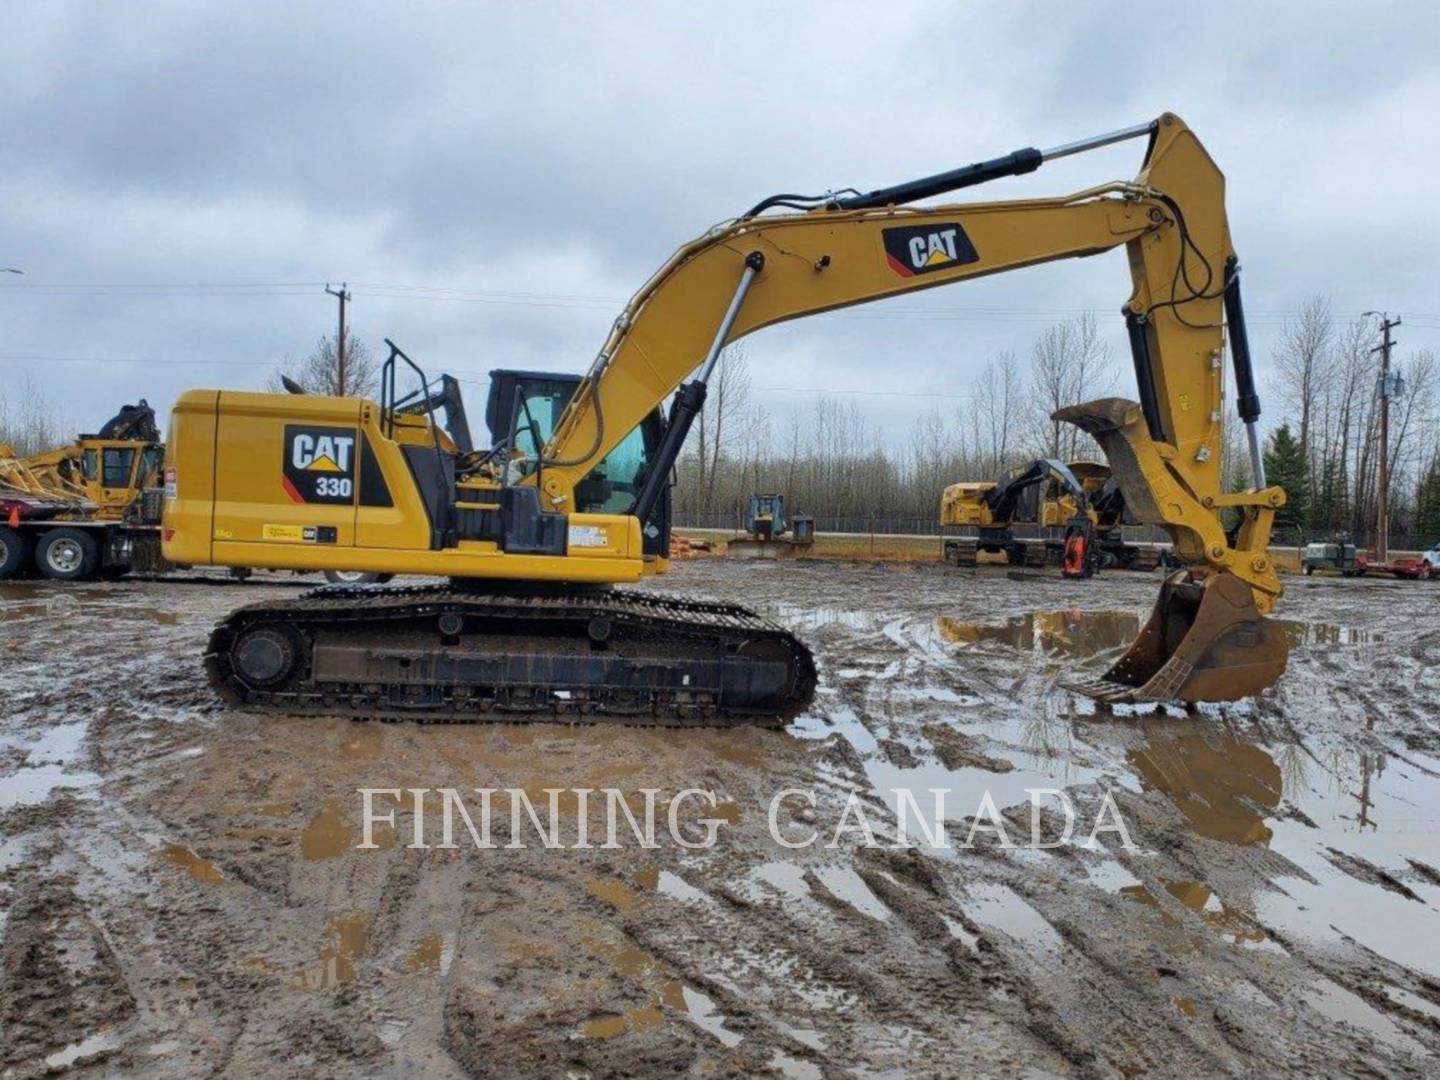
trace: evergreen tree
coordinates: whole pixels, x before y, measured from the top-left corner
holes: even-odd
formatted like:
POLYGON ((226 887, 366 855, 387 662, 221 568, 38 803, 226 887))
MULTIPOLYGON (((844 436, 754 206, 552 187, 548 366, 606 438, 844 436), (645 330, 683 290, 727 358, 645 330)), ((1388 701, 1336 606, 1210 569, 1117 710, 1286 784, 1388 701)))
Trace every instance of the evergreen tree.
POLYGON ((1323 462, 1314 486, 1310 510, 1310 530, 1316 533, 1330 533, 1339 530, 1347 517, 1347 477, 1344 463, 1333 457, 1327 457, 1323 462))
POLYGON ((1272 435, 1264 451, 1264 460, 1267 483, 1284 487, 1287 497, 1286 504, 1277 511, 1275 517, 1275 531, 1289 538, 1300 539, 1310 519, 1310 487, 1306 455, 1286 423, 1280 426, 1272 435))
POLYGON ((1440 455, 1431 461, 1423 476, 1417 492, 1415 528, 1425 544, 1440 538, 1440 455))

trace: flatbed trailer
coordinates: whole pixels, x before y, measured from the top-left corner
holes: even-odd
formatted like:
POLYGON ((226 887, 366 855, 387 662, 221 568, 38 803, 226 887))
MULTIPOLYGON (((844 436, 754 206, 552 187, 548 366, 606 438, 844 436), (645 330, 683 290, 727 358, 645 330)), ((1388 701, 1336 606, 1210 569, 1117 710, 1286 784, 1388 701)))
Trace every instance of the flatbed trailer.
POLYGON ((1436 575, 1430 563, 1423 558, 1417 557, 1398 558, 1385 562, 1373 561, 1364 556, 1359 556, 1357 560, 1357 573, 1361 576, 1373 574, 1387 574, 1393 577, 1411 580, 1429 581, 1436 575))
POLYGON ((160 551, 159 500, 144 500, 130 520, 106 520, 97 517, 83 506, 61 505, 32 497, 0 495, 0 580, 33 575, 61 581, 79 581, 119 577, 132 571, 157 572, 165 567, 160 551), (153 516, 145 511, 144 502, 154 501, 153 516))

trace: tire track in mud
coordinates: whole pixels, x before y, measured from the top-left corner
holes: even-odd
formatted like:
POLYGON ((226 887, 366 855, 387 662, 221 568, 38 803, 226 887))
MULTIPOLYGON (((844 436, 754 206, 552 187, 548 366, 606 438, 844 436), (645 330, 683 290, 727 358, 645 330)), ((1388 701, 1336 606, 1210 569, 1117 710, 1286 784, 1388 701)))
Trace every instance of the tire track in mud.
MULTIPOLYGON (((873 706, 873 690, 867 679, 878 672, 893 679, 898 674, 924 673, 927 665, 934 662, 935 652, 927 643, 934 638, 922 629, 907 635, 921 646, 898 659, 884 649, 885 638, 893 644, 904 647, 907 629, 913 631, 923 619, 905 623, 887 622, 880 626, 880 632, 863 635, 867 655, 863 662, 841 671, 838 680, 833 667, 827 671, 827 682, 838 681, 842 684, 840 696, 864 731, 864 740, 869 742, 871 756, 881 755, 893 761, 903 756, 907 765, 926 755, 926 748, 897 741, 893 723, 873 720, 877 714, 894 717, 896 694, 887 694, 883 709, 873 706), (896 746, 904 748, 897 753, 896 746)), ((1207 1048, 1195 1044, 1201 1055, 1192 1061, 1193 1067, 1214 1068, 1223 1060, 1235 1065, 1234 1056, 1225 1049, 1232 1045, 1244 1053, 1278 1066, 1288 1059, 1291 1062, 1310 1060, 1308 1053, 1277 1053, 1272 1048, 1273 1041, 1258 1035, 1242 1039, 1244 1010, 1238 1012, 1223 1024, 1216 1023, 1216 1036, 1207 1048)), ((1053 658, 1042 658, 1016 672, 1012 661, 1009 689, 1019 702, 1033 702, 1053 694, 1055 664, 1053 658)), ((1240 876, 1248 879, 1251 888, 1258 877, 1268 883, 1269 877, 1306 876, 1306 872, 1277 853, 1252 853, 1240 876)), ((1062 905, 1057 911, 1044 910, 1048 923, 1067 932, 1065 935, 1072 943, 1082 944, 1089 939, 1083 929, 1076 933, 1073 924, 1067 922, 1062 905)), ((1128 970, 1140 970, 1128 964, 1100 963, 1104 977, 1094 982, 1094 986, 1116 985, 1116 979, 1128 970)), ((1353 670, 1351 658, 1336 659, 1333 654, 1320 653, 1318 662, 1329 670, 1353 670)), ((1372 694, 1356 693, 1359 709, 1373 717, 1382 710, 1372 694)), ((1243 729, 1246 724, 1246 709, 1236 710, 1232 718, 1229 710, 1220 709, 1216 718, 1231 727, 1238 722, 1243 729)), ((1397 714, 1403 716, 1410 705, 1402 691, 1399 701, 1389 702, 1387 721, 1397 714)), ((1391 1043, 1412 1051, 1419 1048, 1399 1031, 1388 1032, 1391 1043)), ((1363 1038, 1352 1041, 1351 1052, 1362 1055, 1373 1046, 1363 1038)), ((853 617, 834 621, 851 629, 865 625, 864 620, 853 617)), ((1039 895, 1017 882, 1012 887, 1034 903, 1039 895)), ((947 687, 962 693, 971 688, 962 682, 958 687, 952 674, 947 687)), ((1148 1068, 1172 1060, 1168 1051, 1162 1058, 1147 1061, 1148 1068)), ((1008 673, 986 672, 986 680, 993 684, 1008 673)), ((1332 971, 1333 979, 1354 984, 1341 971, 1332 971)), ((1378 1001, 1372 988, 1369 999, 1382 1007, 1394 1004, 1387 1001, 1378 1001)), ((1287 717, 1287 727, 1298 736, 1298 729, 1287 717)), ((1351 692, 1348 687, 1337 687, 1337 696, 1351 692)), ((1134 1023, 1143 1023, 1144 1015, 1129 1018, 1134 1023)), ((1134 1062, 1113 1061, 1118 1066, 1134 1065, 1134 1062)), ((1188 838, 1181 834, 1177 839, 1183 847, 1188 838)), ((1231 958, 1221 958, 1227 966, 1235 966, 1231 958)), ((1177 1028, 1177 1037, 1184 1039, 1186 1031, 1177 1028)), ((1153 1005, 1141 1012, 1154 1016, 1153 1005)), ((1302 752, 1314 756, 1315 752, 1306 746, 1302 752)), ((939 747, 929 747, 939 757, 939 747)), ((1033 742, 1027 742, 1026 749, 1034 749, 1033 742)), ((1273 941, 1277 935, 1272 933, 1266 939, 1273 941)), ((931 683, 947 684, 936 678, 931 683)), ((1104 954, 1093 957, 1103 962, 1104 954)), ((964 669, 973 674, 974 667, 964 669)), ((1192 860, 1204 864, 1207 860, 1192 860)), ((1433 746, 1433 739, 1425 744, 1433 746)))

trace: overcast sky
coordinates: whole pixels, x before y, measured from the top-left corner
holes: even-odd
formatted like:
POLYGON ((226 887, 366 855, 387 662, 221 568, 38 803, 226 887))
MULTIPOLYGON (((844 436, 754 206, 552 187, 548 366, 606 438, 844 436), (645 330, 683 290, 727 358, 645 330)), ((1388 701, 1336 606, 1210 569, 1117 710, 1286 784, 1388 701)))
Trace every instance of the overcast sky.
MULTIPOLYGON (((389 335, 428 368, 462 375, 477 419, 486 371, 499 366, 578 371, 588 365, 619 305, 680 243, 772 192, 885 185, 1030 145, 1045 147, 1176 111, 1195 128, 1229 179, 1231 230, 1245 267, 1252 340, 1263 367, 1286 314, 1320 292, 1346 317, 1374 307, 1406 313, 1401 348, 1440 347, 1440 67, 1435 3, 1202 4, 1181 15, 1157 5, 942 3, 833 4, 24 4, 5 1, 0 49, 0 264, 26 273, 0 276, 0 370, 7 393, 29 375, 75 424, 90 428, 139 395, 164 409, 186 387, 259 387, 281 357, 302 355, 335 324, 324 282, 351 283, 353 332, 377 347, 389 335)), ((864 403, 885 426, 958 401, 981 366, 1003 348, 1025 355, 1043 326, 1085 308, 1096 310, 1133 394, 1118 309, 1130 287, 1122 253, 1052 265, 773 328, 749 339, 758 398, 782 424, 807 405, 802 389, 889 391, 864 403)), ((1052 195, 1134 175, 1143 146, 1130 142, 987 187, 983 198, 1052 195)))

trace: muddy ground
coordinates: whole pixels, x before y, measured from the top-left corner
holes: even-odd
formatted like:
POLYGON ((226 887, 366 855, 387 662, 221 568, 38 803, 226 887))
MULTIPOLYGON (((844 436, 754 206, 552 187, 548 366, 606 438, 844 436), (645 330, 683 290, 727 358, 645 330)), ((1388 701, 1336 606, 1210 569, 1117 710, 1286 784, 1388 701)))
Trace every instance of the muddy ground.
MULTIPOLYGON (((293 584, 112 583, 64 591, 30 583, 0 586, 0 1075, 28 1076, 68 1067, 98 1074, 432 1075, 1089 1075, 1255 1073, 1435 1075, 1440 1019, 1440 584, 1291 578, 1283 607, 1294 644, 1289 674, 1259 701, 1195 713, 1098 711, 1056 681, 1100 670, 1152 602, 1158 578, 1116 573, 1086 584, 992 568, 707 560, 682 565, 656 588, 752 602, 801 634, 815 650, 822 684, 815 708, 785 730, 694 731, 552 726, 429 727, 261 717, 221 707, 207 688, 197 657, 215 619, 242 602, 294 592, 293 584), (592 848, 576 851, 577 796, 560 796, 563 849, 544 849, 527 818, 513 850, 507 798, 496 802, 493 849, 478 849, 457 823, 457 848, 440 851, 438 789, 525 788, 543 814, 546 788, 620 789, 639 808, 643 789, 715 791, 714 811, 690 801, 680 818, 719 821, 715 847, 688 851, 669 838, 663 814, 654 851, 622 827, 620 848, 605 850, 603 818, 591 812, 592 848), (423 788, 426 849, 414 849, 411 795, 362 851, 360 788, 423 788), (1077 812, 1070 843, 1029 851, 1031 788, 1064 789, 1077 812), (950 849, 939 849, 912 824, 911 847, 895 847, 894 788, 910 789, 927 817, 942 788, 950 849), (1016 846, 1003 848, 993 826, 963 845, 988 790, 1016 846), (1085 842, 1108 792, 1135 848, 1110 829, 1085 842), (775 811, 782 837, 811 847, 782 848, 768 827, 773 798, 798 787, 775 811)), ((1052 798, 1039 819, 1043 839, 1056 840, 1063 823, 1052 798)))

